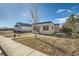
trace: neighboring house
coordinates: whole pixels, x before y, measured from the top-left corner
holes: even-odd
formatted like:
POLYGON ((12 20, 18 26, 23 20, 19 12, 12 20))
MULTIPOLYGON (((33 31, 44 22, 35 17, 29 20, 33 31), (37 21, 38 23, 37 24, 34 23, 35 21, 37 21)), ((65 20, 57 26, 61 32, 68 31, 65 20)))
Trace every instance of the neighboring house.
POLYGON ((59 24, 55 24, 50 21, 48 22, 44 22, 36 23, 36 27, 34 23, 32 26, 33 28, 32 32, 38 31, 36 32, 38 33, 45 34, 49 34, 58 33, 59 31, 59 24))
POLYGON ((31 32, 32 30, 32 25, 31 24, 21 23, 20 22, 16 23, 16 25, 14 27, 15 31, 26 32, 31 32))

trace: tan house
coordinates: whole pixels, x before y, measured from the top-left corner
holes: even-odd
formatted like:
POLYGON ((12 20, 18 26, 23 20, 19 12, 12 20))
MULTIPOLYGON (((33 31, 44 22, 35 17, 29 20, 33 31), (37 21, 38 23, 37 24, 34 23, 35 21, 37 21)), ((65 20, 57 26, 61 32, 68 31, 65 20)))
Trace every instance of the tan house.
POLYGON ((36 32, 35 31, 38 33, 45 34, 49 34, 58 33, 59 31, 59 24, 55 24, 50 21, 48 22, 44 22, 36 23, 36 27, 34 23, 32 26, 33 28, 32 32, 36 32))

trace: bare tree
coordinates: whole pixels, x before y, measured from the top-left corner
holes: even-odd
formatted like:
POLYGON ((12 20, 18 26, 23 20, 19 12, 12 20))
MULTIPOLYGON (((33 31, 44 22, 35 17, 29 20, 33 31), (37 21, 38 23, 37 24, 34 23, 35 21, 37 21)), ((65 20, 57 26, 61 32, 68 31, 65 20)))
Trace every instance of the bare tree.
POLYGON ((37 24, 39 21, 39 16, 38 9, 38 5, 36 4, 32 4, 32 6, 30 10, 29 10, 31 21, 32 19, 32 23, 35 29, 34 30, 35 36, 35 40, 37 37, 37 28, 38 30, 37 24))

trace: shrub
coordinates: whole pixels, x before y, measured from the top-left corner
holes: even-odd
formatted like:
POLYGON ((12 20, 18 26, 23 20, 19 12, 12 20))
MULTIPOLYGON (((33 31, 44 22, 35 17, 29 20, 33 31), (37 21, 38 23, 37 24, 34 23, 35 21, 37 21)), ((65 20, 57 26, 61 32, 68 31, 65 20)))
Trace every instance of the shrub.
POLYGON ((70 28, 65 28, 64 26, 63 31, 64 33, 70 35, 72 35, 72 29, 70 28))
POLYGON ((77 32, 78 33, 79 35, 79 32, 77 32))

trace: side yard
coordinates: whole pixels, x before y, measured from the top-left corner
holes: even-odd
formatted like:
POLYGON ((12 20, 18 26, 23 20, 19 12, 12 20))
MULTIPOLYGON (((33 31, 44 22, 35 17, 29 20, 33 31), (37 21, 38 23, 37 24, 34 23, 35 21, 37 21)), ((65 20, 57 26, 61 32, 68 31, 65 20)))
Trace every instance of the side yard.
MULTIPOLYGON (((77 55, 75 56, 79 55, 79 39, 74 39, 64 38, 52 36, 42 35, 38 34, 37 37, 37 39, 34 38, 34 34, 32 33, 21 33, 23 34, 19 34, 19 37, 17 33, 15 40, 16 41, 30 47, 37 50, 47 54, 48 55, 59 55, 57 56, 62 55, 69 55, 67 56, 72 55, 77 55)), ((0 31, 0 35, 2 35, 8 37, 13 37, 14 33, 11 31, 0 31)))
POLYGON ((79 45, 78 47, 79 43, 79 39, 74 39, 62 38, 51 36, 39 35, 38 33, 37 37, 39 38, 35 39, 34 36, 34 34, 30 33, 25 34, 22 36, 21 34, 20 36, 16 38, 16 41, 21 43, 25 45, 40 51, 45 53, 49 55, 79 55, 79 45))
POLYGON ((6 37, 13 37, 14 34, 13 31, 0 31, 0 35, 2 35, 6 37))

